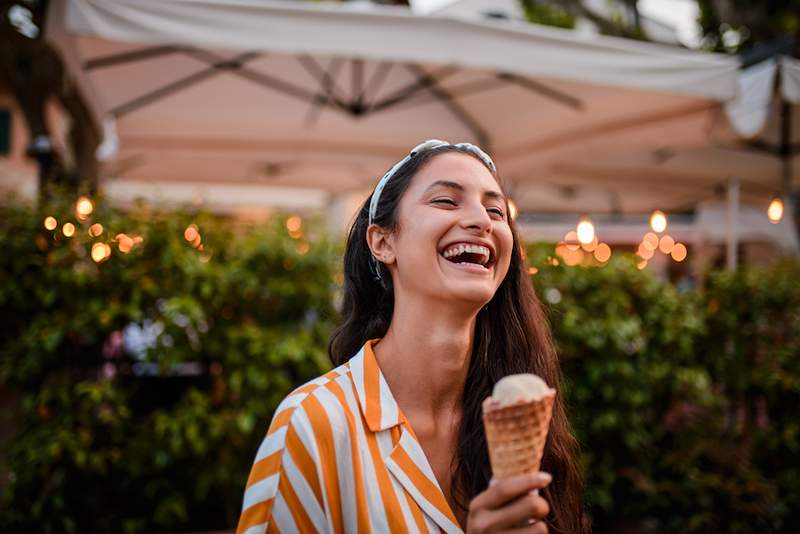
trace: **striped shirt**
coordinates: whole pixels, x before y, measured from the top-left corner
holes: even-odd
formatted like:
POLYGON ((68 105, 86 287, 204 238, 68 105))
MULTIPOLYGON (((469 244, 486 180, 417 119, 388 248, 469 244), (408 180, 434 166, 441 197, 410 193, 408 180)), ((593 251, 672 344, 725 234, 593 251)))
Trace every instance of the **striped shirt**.
POLYGON ((422 448, 408 421, 400 410, 377 363, 372 347, 377 340, 371 340, 346 363, 294 390, 278 406, 265 438, 258 451, 247 483, 237 534, 261 534, 267 532, 313 532, 344 533, 384 532, 461 533, 461 529, 439 485, 422 448))

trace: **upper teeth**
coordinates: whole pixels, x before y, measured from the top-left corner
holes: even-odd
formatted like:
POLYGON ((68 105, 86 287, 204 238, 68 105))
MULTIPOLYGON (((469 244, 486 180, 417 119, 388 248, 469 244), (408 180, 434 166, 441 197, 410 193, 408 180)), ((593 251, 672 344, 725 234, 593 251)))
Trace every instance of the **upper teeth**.
POLYGON ((443 253, 443 257, 448 258, 465 253, 473 253, 482 255, 481 262, 483 264, 488 263, 490 256, 490 250, 485 246, 469 244, 458 244, 447 248, 443 253))

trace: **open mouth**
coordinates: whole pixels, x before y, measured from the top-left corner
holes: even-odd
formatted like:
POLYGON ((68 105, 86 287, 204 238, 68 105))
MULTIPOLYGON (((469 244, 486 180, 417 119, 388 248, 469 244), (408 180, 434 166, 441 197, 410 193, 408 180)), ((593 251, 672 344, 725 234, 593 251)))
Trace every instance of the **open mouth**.
POLYGON ((492 252, 488 247, 481 245, 466 243, 458 243, 447 247, 441 254, 444 258, 452 263, 479 266, 483 267, 487 269, 493 264, 492 252))

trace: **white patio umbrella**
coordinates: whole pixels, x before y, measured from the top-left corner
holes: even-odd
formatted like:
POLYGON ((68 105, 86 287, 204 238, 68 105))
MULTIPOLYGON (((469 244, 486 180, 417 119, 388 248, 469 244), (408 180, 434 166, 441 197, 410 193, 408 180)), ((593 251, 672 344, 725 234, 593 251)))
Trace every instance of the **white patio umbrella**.
POLYGON ((721 104, 735 97, 738 62, 734 58, 615 38, 578 35, 571 31, 504 20, 473 21, 412 15, 407 9, 358 3, 337 4, 244 0, 53 0, 46 36, 60 49, 107 134, 101 153, 110 160, 106 176, 116 183, 231 184, 241 187, 303 187, 335 194, 368 189, 389 166, 422 139, 437 138, 478 143, 492 153, 522 211, 641 213, 691 197, 694 189, 705 185, 701 170, 680 179, 660 173, 595 172, 600 163, 626 163, 640 153, 669 155, 662 147, 687 153, 708 143, 707 124, 724 120, 721 104), (587 176, 580 169, 590 163, 595 170, 587 176))

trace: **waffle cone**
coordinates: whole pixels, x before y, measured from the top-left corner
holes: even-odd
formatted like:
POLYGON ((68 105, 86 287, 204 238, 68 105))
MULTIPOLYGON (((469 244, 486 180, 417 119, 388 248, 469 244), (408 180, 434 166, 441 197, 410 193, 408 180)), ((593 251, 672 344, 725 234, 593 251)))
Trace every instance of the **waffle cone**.
POLYGON ((539 470, 548 433, 555 392, 537 401, 523 401, 507 406, 499 407, 490 396, 483 404, 483 418, 492 471, 494 479, 500 479, 527 472, 539 470))

